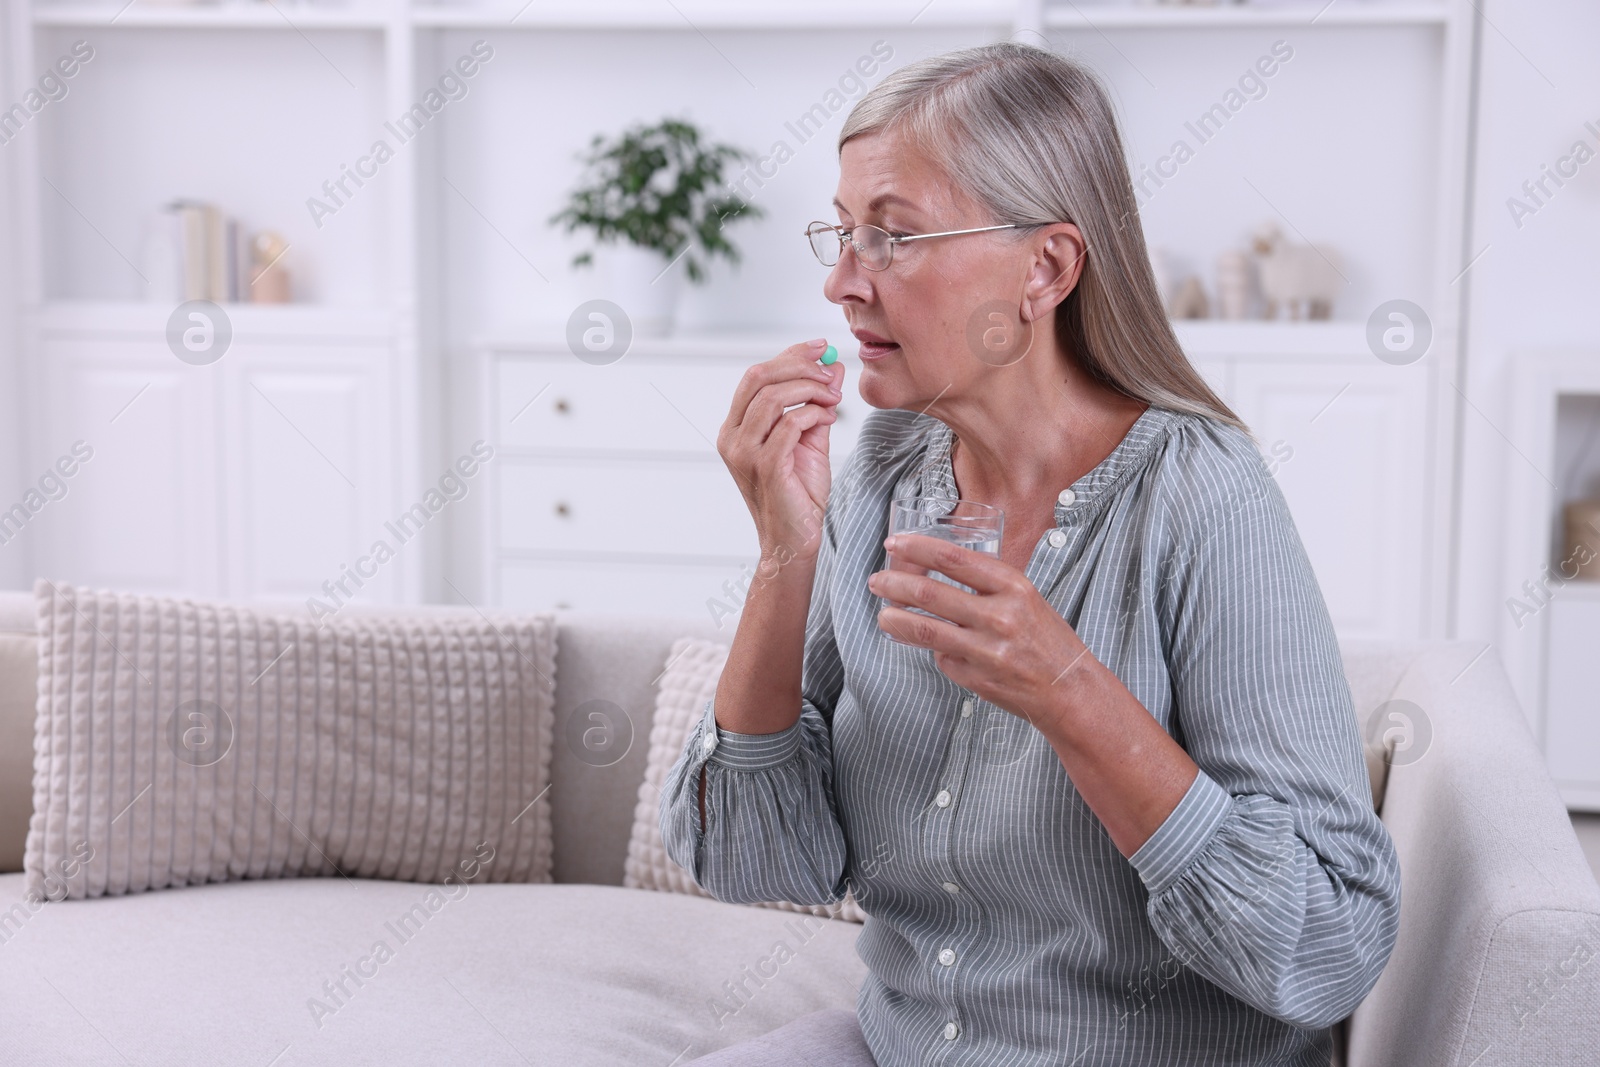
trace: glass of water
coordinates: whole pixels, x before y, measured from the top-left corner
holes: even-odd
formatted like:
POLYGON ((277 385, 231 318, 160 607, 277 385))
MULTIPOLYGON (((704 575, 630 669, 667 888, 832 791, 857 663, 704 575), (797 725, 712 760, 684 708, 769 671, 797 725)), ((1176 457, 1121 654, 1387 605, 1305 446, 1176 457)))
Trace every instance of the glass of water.
MULTIPOLYGON (((889 534, 920 534, 957 544, 999 559, 1005 515, 1000 508, 970 500, 931 496, 900 497, 891 501, 888 519, 889 534)), ((899 561, 889 552, 886 569, 928 576, 967 592, 974 590, 935 571, 903 561, 899 561)), ((892 606, 936 618, 932 613, 880 597, 880 606, 892 606)), ((885 631, 885 636, 898 643, 907 643, 885 631)))

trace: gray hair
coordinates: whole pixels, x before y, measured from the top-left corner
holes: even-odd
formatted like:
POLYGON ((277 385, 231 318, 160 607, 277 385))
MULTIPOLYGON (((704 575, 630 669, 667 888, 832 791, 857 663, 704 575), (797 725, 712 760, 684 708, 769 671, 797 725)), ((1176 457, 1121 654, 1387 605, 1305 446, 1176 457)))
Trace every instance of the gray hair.
POLYGON ((1107 92, 1088 67, 1048 51, 1012 41, 953 51, 917 61, 890 74, 854 105, 839 134, 839 148, 854 137, 887 130, 901 134, 943 169, 952 182, 993 214, 995 221, 1025 224, 1076 223, 1086 242, 1085 262, 1078 284, 1056 310, 1056 328, 1068 351, 1093 377, 1121 393, 1157 406, 1211 417, 1250 433, 1248 427, 1206 383, 1184 354, 1163 308, 1149 259, 1115 115, 1107 92))

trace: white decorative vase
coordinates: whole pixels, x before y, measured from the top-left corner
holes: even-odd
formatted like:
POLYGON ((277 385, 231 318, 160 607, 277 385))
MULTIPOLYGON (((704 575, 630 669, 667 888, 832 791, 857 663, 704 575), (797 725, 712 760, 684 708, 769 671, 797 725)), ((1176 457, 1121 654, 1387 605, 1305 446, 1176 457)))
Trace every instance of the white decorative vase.
POLYGON ((611 298, 622 308, 631 323, 634 336, 665 336, 673 330, 682 284, 682 263, 672 263, 656 251, 629 244, 621 243, 605 247, 603 256, 611 298))

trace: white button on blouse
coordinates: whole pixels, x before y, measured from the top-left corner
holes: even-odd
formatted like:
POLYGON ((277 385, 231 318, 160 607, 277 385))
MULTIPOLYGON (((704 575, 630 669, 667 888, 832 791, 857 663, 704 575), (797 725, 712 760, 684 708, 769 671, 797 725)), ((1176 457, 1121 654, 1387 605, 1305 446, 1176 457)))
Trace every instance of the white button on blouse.
POLYGON ((1076 496, 1075 491, 1070 488, 1062 490, 1058 495, 1058 499, 1059 503, 1065 506, 1070 506, 1075 502, 1076 496))
POLYGON ((1060 548, 1065 545, 1068 539, 1067 534, 1063 531, 1058 529, 1050 532, 1048 539, 1050 545, 1055 548, 1060 548))
POLYGON ((937 958, 942 965, 949 966, 955 962, 956 956, 953 950, 946 948, 939 953, 937 958))
POLYGON ((953 1040, 959 1035, 959 1026, 953 1021, 946 1024, 943 1030, 943 1036, 948 1040, 953 1040))
POLYGON ((935 796, 935 802, 938 807, 948 807, 952 799, 951 793, 947 790, 942 790, 935 796))

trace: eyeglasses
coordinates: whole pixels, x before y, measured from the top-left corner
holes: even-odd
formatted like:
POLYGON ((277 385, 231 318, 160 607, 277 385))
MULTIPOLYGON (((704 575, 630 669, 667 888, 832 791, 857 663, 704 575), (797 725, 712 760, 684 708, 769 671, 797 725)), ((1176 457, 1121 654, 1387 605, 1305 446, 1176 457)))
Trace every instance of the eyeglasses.
POLYGON ((935 233, 896 236, 876 226, 862 224, 849 229, 818 220, 807 227, 806 233, 816 257, 825 266, 831 267, 837 263, 845 243, 849 242, 862 266, 868 270, 881 271, 889 267, 895 245, 910 241, 991 231, 1019 227, 1014 223, 935 233))

